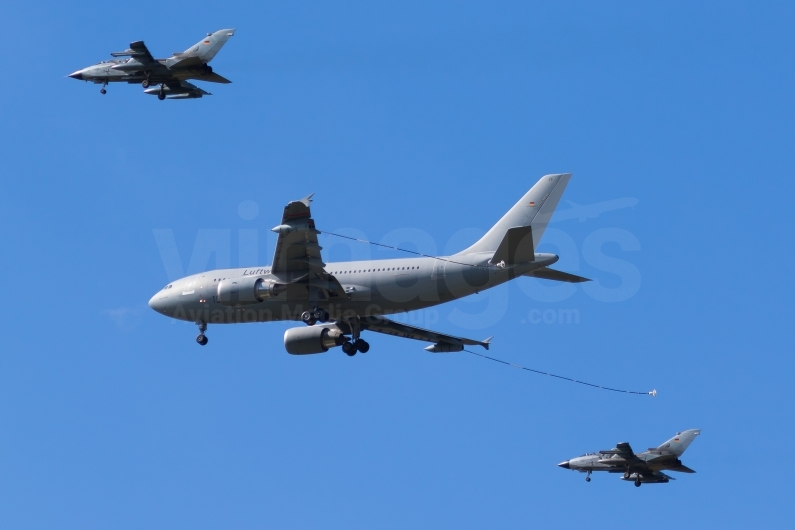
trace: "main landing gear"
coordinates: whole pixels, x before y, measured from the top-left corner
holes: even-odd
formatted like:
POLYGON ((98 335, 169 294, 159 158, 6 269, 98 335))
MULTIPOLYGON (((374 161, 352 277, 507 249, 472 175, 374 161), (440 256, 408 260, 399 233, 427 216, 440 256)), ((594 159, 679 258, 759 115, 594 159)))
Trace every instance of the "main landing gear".
POLYGON ((162 101, 163 100, 166 98, 165 88, 164 85, 161 85, 160 90, 158 93, 158 99, 162 101))
POLYGON ((368 343, 362 339, 359 338, 352 341, 347 341, 342 344, 342 351, 352 358, 357 352, 366 353, 368 352, 370 347, 368 343))
POLYGON ((639 477, 637 478, 636 479, 634 484, 636 487, 640 487, 641 486, 641 482, 639 477))
POLYGON ((348 321, 351 329, 352 340, 343 343, 342 348, 343 352, 352 358, 357 352, 366 353, 370 350, 369 343, 360 338, 361 329, 361 325, 358 317, 348 321))
POLYGON ((301 320, 305 323, 310 326, 314 325, 318 322, 324 323, 329 321, 330 317, 329 313, 325 310, 316 306, 313 310, 303 312, 301 316, 301 320))
POLYGON ((207 324, 201 321, 196 323, 199 328, 200 332, 196 338, 196 342, 200 345, 204 346, 208 343, 208 339, 205 334, 204 334, 207 328, 207 324))

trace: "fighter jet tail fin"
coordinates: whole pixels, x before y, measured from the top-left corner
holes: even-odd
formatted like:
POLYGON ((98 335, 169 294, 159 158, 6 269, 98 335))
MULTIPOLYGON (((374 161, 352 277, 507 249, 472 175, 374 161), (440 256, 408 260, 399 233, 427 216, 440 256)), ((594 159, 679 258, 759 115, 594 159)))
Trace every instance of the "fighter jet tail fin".
POLYGON ((234 35, 235 29, 222 29, 206 36, 206 37, 185 51, 182 55, 188 55, 197 56, 205 63, 210 62, 227 41, 234 35))
POLYGON ((680 456, 684 453, 687 448, 700 433, 700 429, 690 429, 677 434, 677 435, 660 445, 657 449, 663 451, 671 453, 680 456))
POLYGON ((531 227, 531 234, 528 240, 532 241, 534 252, 537 247, 567 185, 571 177, 571 173, 545 175, 476 243, 458 254, 466 254, 482 252, 496 252, 510 229, 520 227, 531 227))

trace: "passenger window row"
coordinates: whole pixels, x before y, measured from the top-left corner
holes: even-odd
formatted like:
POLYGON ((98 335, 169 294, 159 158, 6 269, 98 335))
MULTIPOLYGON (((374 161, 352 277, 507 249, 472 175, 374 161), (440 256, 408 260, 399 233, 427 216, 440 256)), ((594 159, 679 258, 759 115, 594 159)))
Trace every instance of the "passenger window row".
POLYGON ((333 272, 330 274, 340 274, 376 272, 388 271, 403 270, 418 270, 420 269, 419 265, 414 267, 398 267, 378 269, 355 270, 351 271, 341 271, 333 272))

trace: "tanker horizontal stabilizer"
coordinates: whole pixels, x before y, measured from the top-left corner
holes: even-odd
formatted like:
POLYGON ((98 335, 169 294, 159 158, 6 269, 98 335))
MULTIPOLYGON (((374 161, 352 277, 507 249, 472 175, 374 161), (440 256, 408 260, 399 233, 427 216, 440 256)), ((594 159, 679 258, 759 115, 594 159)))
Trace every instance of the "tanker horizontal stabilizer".
POLYGON ((200 78, 201 81, 218 83, 225 84, 229 84, 233 82, 216 73, 213 73, 207 76, 200 78))
POLYGON ((524 274, 524 276, 533 277, 542 279, 572 283, 579 283, 591 281, 590 279, 576 275, 544 267, 524 274))

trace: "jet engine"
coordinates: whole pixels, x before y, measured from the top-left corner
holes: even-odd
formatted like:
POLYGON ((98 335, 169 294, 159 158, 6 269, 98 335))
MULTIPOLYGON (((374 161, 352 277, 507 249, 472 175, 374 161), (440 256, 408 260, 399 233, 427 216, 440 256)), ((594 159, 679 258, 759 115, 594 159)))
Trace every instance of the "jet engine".
POLYGON ((332 347, 341 346, 347 339, 343 334, 341 330, 334 325, 328 326, 318 326, 298 327, 289 329, 285 332, 284 339, 285 350, 290 354, 297 355, 314 354, 326 352, 332 347))
POLYGON ((254 276, 246 276, 242 277, 222 280, 218 285, 217 290, 217 295, 219 303, 229 306, 246 305, 258 303, 277 296, 287 289, 286 285, 280 284, 254 276))

